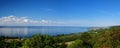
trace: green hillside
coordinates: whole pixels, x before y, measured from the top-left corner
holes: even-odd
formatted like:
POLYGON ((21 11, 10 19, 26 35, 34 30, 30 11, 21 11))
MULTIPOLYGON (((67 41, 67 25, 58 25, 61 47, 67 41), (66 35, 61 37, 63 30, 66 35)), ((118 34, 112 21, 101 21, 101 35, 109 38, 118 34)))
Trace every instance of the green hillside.
POLYGON ((63 35, 53 36, 38 34, 34 35, 30 38, 21 39, 19 38, 14 38, 10 39, 9 37, 0 37, 0 48, 120 48, 120 26, 111 26, 113 27, 103 29, 91 30, 90 31, 76 34, 63 35))

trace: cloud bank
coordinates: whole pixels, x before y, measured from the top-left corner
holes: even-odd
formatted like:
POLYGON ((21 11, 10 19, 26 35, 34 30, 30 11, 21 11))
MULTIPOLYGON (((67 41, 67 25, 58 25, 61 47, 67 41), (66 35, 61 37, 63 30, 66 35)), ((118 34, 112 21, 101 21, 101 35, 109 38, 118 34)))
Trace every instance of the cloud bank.
POLYGON ((50 25, 54 24, 52 25, 58 24, 62 24, 62 22, 50 21, 42 19, 44 20, 33 20, 29 19, 26 17, 19 17, 19 18, 12 15, 10 16, 8 16, 0 18, 0 25, 8 25, 15 24, 13 25, 22 24, 20 25, 25 24, 32 24, 30 25, 35 24, 33 25, 37 24, 41 25, 45 24, 43 25, 47 24, 45 25, 52 24, 50 25))

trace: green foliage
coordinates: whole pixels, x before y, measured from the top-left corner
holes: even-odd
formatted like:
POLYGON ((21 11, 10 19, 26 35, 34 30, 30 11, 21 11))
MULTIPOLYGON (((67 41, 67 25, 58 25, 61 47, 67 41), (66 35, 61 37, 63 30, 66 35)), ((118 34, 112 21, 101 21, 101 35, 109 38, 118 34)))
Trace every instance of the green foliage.
POLYGON ((60 48, 64 48, 66 46, 64 44, 58 45, 58 43, 56 43, 57 41, 58 40, 48 35, 44 35, 38 34, 33 36, 31 37, 33 38, 29 38, 24 40, 22 48, 55 48, 59 47, 60 48))
MULTIPOLYGON (((9 41, 9 37, 4 37, 2 36, 2 37, 0 37, 0 48, 20 48, 22 46, 21 41, 11 40, 11 41, 9 41), (7 40, 8 40, 8 41, 7 40), (9 41, 9 42, 8 42, 9 41)), ((13 37, 14 38, 14 37, 13 37)))
POLYGON ((64 35, 54 36, 53 38, 57 39, 57 41, 58 43, 65 42, 73 41, 80 38, 81 34, 82 33, 77 33, 79 34, 74 34, 64 35))
POLYGON ((82 48, 83 46, 83 41, 81 40, 76 40, 67 48, 82 48))
POLYGON ((12 48, 19 48, 21 46, 21 42, 13 40, 9 43, 9 47, 12 48))
POLYGON ((85 42, 89 41, 91 39, 91 35, 87 32, 85 32, 81 34, 80 39, 85 42))
POLYGON ((2 48, 6 47, 5 37, 1 36, 3 37, 0 37, 0 48, 2 48))
POLYGON ((48 47, 52 48, 54 43, 54 42, 51 36, 47 35, 44 35, 38 34, 33 36, 31 37, 33 38, 27 39, 25 40, 23 44, 23 48, 25 47, 32 48, 41 48, 48 47))
POLYGON ((112 27, 106 30, 103 31, 105 32, 100 32, 99 31, 100 35, 96 35, 95 39, 96 38, 95 40, 94 38, 94 41, 93 48, 99 48, 97 47, 104 48, 118 48, 116 47, 120 45, 119 43, 120 39, 119 41, 120 35, 120 31, 119 33, 120 29, 119 31, 120 27, 112 27))
MULTIPOLYGON (((80 40, 82 40, 83 44, 82 43, 82 48, 120 48, 120 26, 114 26, 106 29, 94 30, 87 32, 81 33, 81 34, 80 38, 79 36, 80 40)), ((72 44, 73 46, 73 48, 76 47, 78 47, 72 44)))

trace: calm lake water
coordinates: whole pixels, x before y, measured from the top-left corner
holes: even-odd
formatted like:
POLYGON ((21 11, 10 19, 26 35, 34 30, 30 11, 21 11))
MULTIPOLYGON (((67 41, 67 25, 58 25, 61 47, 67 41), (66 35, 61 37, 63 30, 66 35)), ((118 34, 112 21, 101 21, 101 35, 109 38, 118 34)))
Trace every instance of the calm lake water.
POLYGON ((13 26, 15 27, 2 27, 4 26, 0 27, 0 36, 5 36, 18 37, 29 37, 33 35, 38 33, 45 34, 53 35, 66 34, 76 33, 88 31, 88 27, 70 27, 66 26, 68 27, 60 26, 34 26, 24 27, 22 26, 20 27, 21 26, 17 27, 13 26))

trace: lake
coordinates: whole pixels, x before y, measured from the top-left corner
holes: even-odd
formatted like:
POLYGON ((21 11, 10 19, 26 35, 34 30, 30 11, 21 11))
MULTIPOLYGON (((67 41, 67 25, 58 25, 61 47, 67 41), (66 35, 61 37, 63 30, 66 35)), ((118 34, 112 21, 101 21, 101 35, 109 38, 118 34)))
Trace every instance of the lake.
POLYGON ((65 34, 77 33, 82 32, 88 31, 88 28, 90 27, 79 27, 65 26, 0 26, 0 36, 4 36, 17 37, 29 37, 35 34, 41 33, 42 34, 56 35, 65 34))

